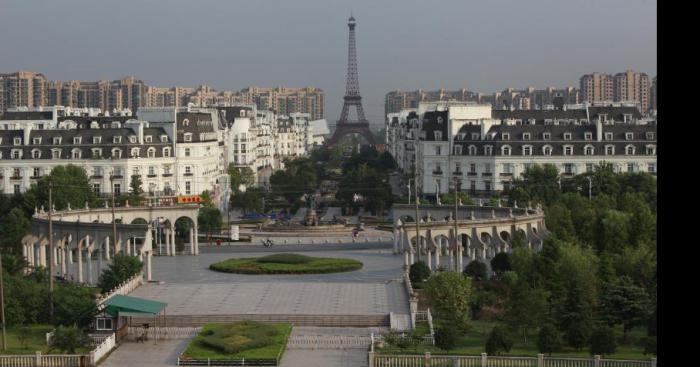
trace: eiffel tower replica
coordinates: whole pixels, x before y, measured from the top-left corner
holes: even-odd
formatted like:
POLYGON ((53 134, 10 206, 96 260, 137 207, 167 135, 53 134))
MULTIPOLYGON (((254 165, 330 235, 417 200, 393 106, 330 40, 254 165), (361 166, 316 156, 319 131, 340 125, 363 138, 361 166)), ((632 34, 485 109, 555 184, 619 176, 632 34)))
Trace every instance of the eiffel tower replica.
POLYGON ((375 144, 374 138, 369 128, 369 123, 365 117, 361 101, 357 69, 357 58, 355 42, 355 18, 351 15, 348 21, 349 32, 348 51, 348 66, 347 73, 346 90, 342 112, 332 137, 327 143, 327 147, 335 147, 341 138, 347 135, 354 134, 362 135, 371 145, 375 144), (356 111, 357 120, 349 120, 349 113, 350 107, 354 107, 356 111))

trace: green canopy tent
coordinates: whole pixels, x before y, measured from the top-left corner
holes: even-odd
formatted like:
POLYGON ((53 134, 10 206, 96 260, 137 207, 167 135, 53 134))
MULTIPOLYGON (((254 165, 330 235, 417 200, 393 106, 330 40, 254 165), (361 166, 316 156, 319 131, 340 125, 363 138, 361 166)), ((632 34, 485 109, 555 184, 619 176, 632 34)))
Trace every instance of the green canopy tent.
POLYGON ((116 295, 105 301, 105 312, 109 315, 115 318, 138 316, 136 317, 153 316, 154 318, 154 324, 156 324, 157 316, 164 312, 167 305, 166 303, 139 298, 122 295, 116 295))

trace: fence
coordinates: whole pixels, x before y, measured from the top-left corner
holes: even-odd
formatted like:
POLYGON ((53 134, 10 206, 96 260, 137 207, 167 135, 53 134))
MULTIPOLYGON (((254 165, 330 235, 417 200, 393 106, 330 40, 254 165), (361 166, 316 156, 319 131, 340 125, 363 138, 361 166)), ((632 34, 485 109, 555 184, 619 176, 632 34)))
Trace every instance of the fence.
MULTIPOLYGON (((158 316, 157 320, 158 324, 167 325, 170 327, 195 327, 202 326, 209 323, 229 323, 243 321, 252 321, 272 323, 289 323, 295 326, 341 327, 380 327, 389 326, 389 315, 309 315, 287 314, 232 314, 230 315, 168 315, 158 316)), ((129 317, 129 326, 139 326, 145 323, 153 323, 153 317, 129 317)))
POLYGON ((0 366, 3 367, 79 367, 88 365, 89 356, 85 355, 44 355, 38 351, 33 355, 14 355, 0 356, 0 366))
POLYGON ((96 366, 98 362, 104 357, 113 349, 116 347, 116 337, 114 333, 105 338, 93 339, 96 343, 102 340, 90 354, 91 366, 96 366))
POLYGON ((383 355, 370 351, 368 355, 369 367, 657 367, 656 357, 648 361, 636 360, 624 360, 602 359, 598 356, 591 358, 572 358, 546 357, 540 353, 537 357, 498 357, 488 356, 484 353, 479 356, 459 356, 431 355, 428 351, 423 355, 383 355))
MULTIPOLYGON (((201 331, 201 327, 150 327, 147 331, 146 336, 151 339, 162 340, 174 340, 192 338, 196 336, 201 331)), ((128 333, 126 337, 127 340, 134 340, 143 333, 146 331, 143 327, 128 326, 128 333)))
POLYGON ((178 357, 177 365, 180 366, 278 366, 278 359, 231 359, 227 360, 217 359, 186 359, 178 357))
POLYGON ((121 284, 110 291, 102 298, 98 300, 98 307, 101 307, 105 302, 111 298, 116 295, 127 295, 141 285, 144 281, 143 276, 143 272, 139 272, 130 279, 121 284))

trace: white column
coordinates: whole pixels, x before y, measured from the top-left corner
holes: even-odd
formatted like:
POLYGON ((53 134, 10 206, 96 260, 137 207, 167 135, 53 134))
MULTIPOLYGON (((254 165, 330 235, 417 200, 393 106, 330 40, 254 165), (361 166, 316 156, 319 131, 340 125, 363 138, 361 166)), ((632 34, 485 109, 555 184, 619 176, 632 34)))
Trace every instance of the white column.
MULTIPOLYGON (((83 272, 82 253, 82 249, 79 243, 78 242, 77 255, 78 275, 78 281, 79 283, 83 283, 83 272)), ((86 237, 85 242, 85 244, 89 245, 89 237, 86 237)))
POLYGON ((150 281, 152 280, 152 251, 148 251, 147 256, 147 280, 150 281))
POLYGON ((411 251, 409 257, 409 266, 414 264, 414 253, 415 252, 411 251))
POLYGON ((30 264, 31 266, 31 261, 29 260, 28 255, 29 250, 28 249, 29 245, 25 243, 22 246, 22 255, 30 264))
POLYGON ((429 269, 432 270, 432 259, 431 252, 432 252, 429 248, 427 251, 427 264, 429 269))
POLYGON ((193 256, 194 254, 194 227, 193 225, 190 229, 190 252, 193 256))
POLYGON ((404 250, 404 265, 408 267, 409 265, 410 267, 409 256, 409 251, 404 250))
POLYGON ((67 258, 66 253, 67 255, 68 250, 65 246, 65 242, 64 240, 63 245, 64 247, 59 248, 59 252, 61 256, 61 276, 64 277, 66 276, 66 272, 67 258))
POLYGON ((91 248, 88 246, 86 247, 87 263, 87 282, 88 284, 92 284, 93 280, 92 275, 92 258, 91 254, 92 252, 91 248))
POLYGON ((450 249, 448 250, 449 256, 449 261, 448 270, 454 270, 455 266, 454 265, 454 250, 450 249))
POLYGON ((198 228, 196 224, 195 223, 194 230, 194 255, 198 255, 199 253, 198 233, 198 228))
POLYGON ((109 261, 110 259, 110 237, 105 237, 104 250, 104 254, 100 256, 104 256, 105 260, 109 261))
POLYGON ((176 232, 174 228, 175 227, 173 227, 170 232, 171 238, 170 242, 171 248, 171 256, 175 256, 176 254, 176 232))
POLYGON ((74 263, 73 258, 73 253, 69 246, 68 248, 68 262, 69 264, 73 264, 74 263))
POLYGON ((164 228, 165 239, 166 256, 171 256, 170 234, 170 230, 166 228, 165 230, 164 228))
MULTIPOLYGON (((127 239, 126 252, 127 255, 131 255, 131 240, 129 239, 127 239)), ((135 253, 134 254, 135 256, 135 253)))
POLYGON ((442 245, 442 236, 438 245, 435 256, 435 270, 438 270, 440 267, 440 260, 442 245))
POLYGON ((40 266, 46 267, 47 265, 47 261, 46 257, 48 249, 47 250, 47 245, 40 245, 39 248, 39 260, 40 266))
POLYGON ((58 258, 59 251, 58 250, 60 242, 59 240, 52 248, 52 259, 54 267, 59 265, 58 258))

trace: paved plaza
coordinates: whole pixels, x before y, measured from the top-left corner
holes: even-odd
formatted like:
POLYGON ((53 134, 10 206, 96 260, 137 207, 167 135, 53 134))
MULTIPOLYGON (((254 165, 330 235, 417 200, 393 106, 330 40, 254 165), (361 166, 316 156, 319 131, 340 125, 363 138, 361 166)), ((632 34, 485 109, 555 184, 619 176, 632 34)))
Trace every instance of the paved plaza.
POLYGON ((134 367, 138 366, 159 367, 166 367, 176 366, 178 356, 185 350, 192 338, 187 339, 175 340, 150 341, 143 343, 127 342, 123 343, 111 353, 105 361, 99 367, 134 367))

